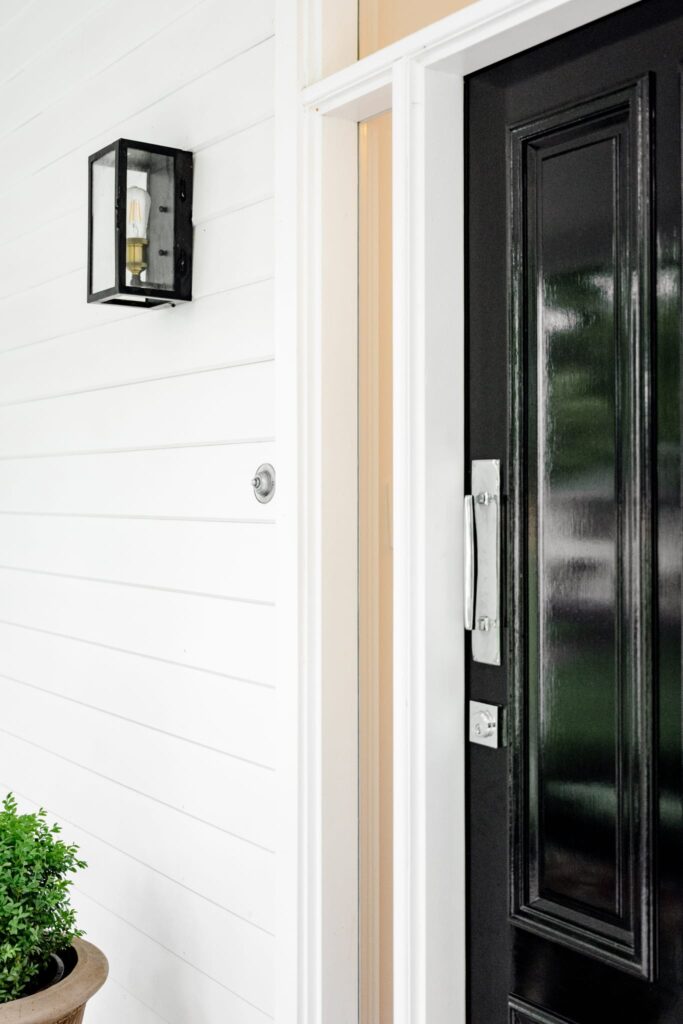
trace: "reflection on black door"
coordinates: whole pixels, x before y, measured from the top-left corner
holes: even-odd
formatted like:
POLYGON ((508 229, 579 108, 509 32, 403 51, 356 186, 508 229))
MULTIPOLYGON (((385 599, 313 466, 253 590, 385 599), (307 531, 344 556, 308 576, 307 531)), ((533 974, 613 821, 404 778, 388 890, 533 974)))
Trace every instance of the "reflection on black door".
POLYGON ((469 1018, 472 1024, 675 1024, 683 1024, 683 766, 681 680, 681 582, 682 546, 680 427, 682 116, 683 11, 679 0, 646 0, 468 79, 468 459, 501 459, 504 496, 505 605, 502 667, 469 662, 469 698, 507 707, 507 748, 469 746, 469 1018))

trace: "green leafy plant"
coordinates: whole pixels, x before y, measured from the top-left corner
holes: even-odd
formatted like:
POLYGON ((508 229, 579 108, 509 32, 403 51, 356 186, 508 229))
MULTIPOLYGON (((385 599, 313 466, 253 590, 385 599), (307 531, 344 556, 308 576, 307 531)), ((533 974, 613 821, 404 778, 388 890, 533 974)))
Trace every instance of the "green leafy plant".
POLYGON ((82 932, 76 928, 76 914, 70 903, 71 874, 87 865, 78 858, 78 846, 68 845, 58 838, 60 826, 47 824, 45 809, 33 814, 19 814, 15 798, 10 793, 2 803, 0 814, 0 1005, 30 993, 50 963, 51 955, 66 950, 82 932))

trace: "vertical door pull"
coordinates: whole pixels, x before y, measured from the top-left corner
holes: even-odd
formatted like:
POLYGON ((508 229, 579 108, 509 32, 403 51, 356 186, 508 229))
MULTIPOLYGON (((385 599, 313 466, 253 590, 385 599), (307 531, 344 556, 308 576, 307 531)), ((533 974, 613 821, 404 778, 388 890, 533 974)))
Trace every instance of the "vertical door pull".
POLYGON ((469 631, 473 630, 476 578, 476 560, 474 526, 474 512, 472 495, 466 495, 464 501, 464 621, 465 629, 469 631))
POLYGON ((471 632, 472 656, 474 661, 500 666, 500 535, 501 523, 500 500, 500 460, 473 460, 471 476, 473 493, 465 497, 464 518, 464 627, 471 632))

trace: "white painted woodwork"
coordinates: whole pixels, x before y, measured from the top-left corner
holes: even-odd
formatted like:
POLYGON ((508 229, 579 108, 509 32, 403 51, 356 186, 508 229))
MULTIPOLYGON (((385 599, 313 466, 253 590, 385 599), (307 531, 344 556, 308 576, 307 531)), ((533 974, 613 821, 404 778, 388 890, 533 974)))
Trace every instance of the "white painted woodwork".
MULTIPOLYGON (((100 906, 106 902, 112 877, 118 880, 117 912, 119 917, 198 970, 205 972, 231 991, 239 990, 255 1005, 267 1007, 272 998, 272 937, 269 932, 207 900, 79 829, 71 823, 58 818, 57 822, 80 847, 90 869, 78 881, 78 891, 100 906), (233 951, 229 958, 223 954, 227 947, 233 951), (154 907, 154 914, 149 913, 147 906, 154 907)), ((28 810, 37 810, 37 804, 27 802, 28 810)))
POLYGON ((105 713, 179 739, 269 767, 275 766, 273 745, 275 737, 274 692, 271 686, 252 683, 127 652, 32 628, 2 623, 0 627, 3 675, 25 686, 105 713), (117 687, 105 688, 92 683, 107 670, 114 671, 119 679, 117 687))
MULTIPOLYGON (((128 31, 129 50, 125 55, 101 66, 96 76, 83 78, 69 93, 54 101, 48 99, 30 119, 11 132, 0 137, 0 176, 4 190, 82 145, 84 141, 96 143, 104 127, 118 125, 129 120, 143 108, 169 96, 189 83, 244 53, 272 34, 272 6, 269 0, 251 0, 248 19, 242 4, 220 0, 205 0, 190 7, 184 15, 162 26, 152 38, 137 45, 134 7, 119 7, 118 14, 128 31), (78 116, 74 118, 74 94, 79 88, 86 92, 88 101, 78 104, 78 116)), ((52 6, 43 0, 35 11, 36 17, 52 6)), ((132 131, 127 137, 138 138, 132 131)))
POLYGON ((45 11, 39 27, 35 23, 35 12, 21 11, 27 37, 19 46, 16 34, 2 41, 14 43, 10 52, 2 52, 3 93, 10 108, 3 117, 3 134, 23 124, 39 109, 56 102, 81 82, 98 74, 104 66, 121 59, 135 47, 157 35, 162 27, 190 11, 196 0, 149 0, 136 8, 134 20, 122 15, 121 9, 105 0, 53 5, 50 12, 45 11), (55 15, 57 31, 46 17, 47 12, 55 15), (74 18, 69 7, 79 16, 74 18))
POLYGON ((91 864, 75 893, 82 926, 111 960, 111 981, 87 1011, 90 1024, 264 1023, 275 1015, 277 791, 276 524, 279 503, 257 504, 249 481, 262 461, 276 461, 276 380, 274 314, 274 0, 60 0, 0 1, 0 761, 0 790, 13 790, 26 809, 44 804, 91 864), (86 304, 87 156, 121 136, 195 151, 195 234, 194 301, 182 307, 153 311, 86 304))
POLYGON ((93 7, 92 0, 64 0, 58 4, 45 4, 42 9, 37 9, 35 4, 6 4, 16 12, 13 18, 7 18, 7 26, 0 43, 0 82, 4 85, 6 81, 10 80, 35 58, 43 58, 54 42, 55 37, 59 37, 61 33, 72 31, 93 7))
POLYGON ((75 703, 65 708, 65 702, 45 692, 21 685, 6 677, 2 680, 3 708, 2 730, 19 738, 26 738, 48 751, 69 759, 85 769, 103 774, 114 781, 167 805, 180 807, 184 813, 267 849, 273 849, 272 769, 194 744, 180 745, 176 738, 75 703), (66 728, 55 734, 54 723, 59 715, 68 721, 70 733, 66 728), (214 788, 197 786, 196 779, 212 779, 214 788), (216 801, 216 793, 231 792, 230 801, 216 801))
POLYGON ((34 344, 4 350, 2 359, 4 372, 0 379, 0 404, 73 393, 128 383, 155 380, 161 359, 167 377, 204 369, 266 360, 273 352, 272 280, 223 292, 170 310, 157 310, 154 314, 163 318, 161 330, 150 333, 147 318, 140 314, 127 320, 124 332, 115 321, 34 344), (189 322, 197 333, 190 348, 186 342, 189 322))
POLYGON ((87 453, 71 456, 50 455, 37 458, 0 460, 0 492, 4 511, 20 511, 43 515, 81 515, 232 520, 272 522, 273 506, 254 502, 249 476, 264 459, 273 462, 274 444, 255 440, 250 443, 226 444, 220 441, 196 447, 183 446, 146 450, 113 451, 104 455, 87 453))
MULTIPOLYGON (((67 227, 68 217, 53 238, 44 242, 61 258, 50 270, 58 276, 0 297, 0 315, 4 323, 21 318, 21 313, 30 305, 36 316, 23 324, 14 337, 3 334, 0 350, 45 340, 95 326, 101 329, 112 320, 130 319, 150 312, 123 307, 104 308, 95 304, 84 304, 85 261, 80 251, 69 258, 69 243, 63 248, 60 239, 67 227)), ((193 298, 198 299, 272 277, 272 202, 266 201, 245 207, 199 224, 195 229, 195 266, 193 284, 193 298)), ((8 275, 12 276, 15 246, 2 247, 1 255, 8 263, 8 275)), ((43 240, 31 236, 32 245, 28 245, 22 261, 24 267, 31 265, 30 251, 43 240)), ((87 251, 87 234, 84 224, 74 229, 87 251)), ((154 310, 155 315, 163 317, 170 309, 154 310)))
POLYGON ((458 493, 463 474, 457 377, 463 338, 461 295, 464 218, 459 189, 462 75, 624 6, 633 0, 483 0, 356 63, 356 0, 58 0, 0 0, 0 535, 0 707, 0 782, 28 804, 42 803, 82 840, 95 867, 77 894, 82 923, 111 959, 112 982, 88 1010, 89 1024, 257 1024, 276 1016, 284 1024, 351 1024, 357 1001, 357 787, 355 502, 356 170, 357 121, 393 107, 395 131, 395 666, 395 996, 396 1024, 462 1024, 463 1008, 462 644, 458 632, 458 493), (85 305, 85 206, 87 155, 121 135, 193 149, 197 161, 195 302, 182 309, 146 311, 85 305), (277 459, 280 483, 273 506, 256 505, 248 482, 258 463, 277 459), (253 392, 249 424, 238 412, 247 405, 239 380, 253 392), (247 567, 261 531, 264 561, 247 567), (278 521, 277 567, 270 561, 278 521), (445 478, 445 498, 432 489, 445 478))
POLYGON ((272 196, 274 189, 274 127, 272 118, 268 118, 199 151, 195 157, 194 202, 194 221, 199 223, 219 214, 234 209, 240 205, 246 206, 272 196))
POLYGON ((106 986, 100 992, 98 999, 98 1010, 102 1015, 106 1015, 108 1019, 126 1021, 126 1024, 162 1024, 163 1018, 147 1007, 123 988, 120 984, 110 977, 106 986))
MULTIPOLYGON (((204 822, 150 798, 101 775, 85 771, 71 760, 5 733, 2 740, 3 756, 7 757, 11 770, 3 776, 5 789, 14 784, 18 773, 24 788, 17 791, 17 796, 30 801, 30 793, 39 787, 43 801, 54 814, 84 831, 83 820, 88 822, 87 832, 122 853, 194 892, 269 931, 273 931, 274 866, 272 853, 218 828, 211 828, 204 822), (197 850, 201 850, 202 872, 197 871, 197 850), (245 876, 253 880, 249 888, 244 885, 245 876)), ((116 913, 116 901, 108 901, 106 905, 116 913)))
POLYGON ((110 582, 128 586, 176 591, 272 604, 274 597, 274 583, 270 569, 275 557, 274 533, 259 523, 203 522, 188 520, 95 519, 91 518, 18 516, 7 514, 0 521, 0 567, 110 582))
POLYGON ((274 672, 273 650, 259 640, 274 627, 274 608, 270 605, 142 587, 121 587, 106 581, 93 581, 42 573, 0 569, 0 619, 126 650, 261 683, 272 683, 274 672))
MULTIPOLYGON (((266 146, 249 146, 253 136, 245 130, 227 141, 232 145, 223 144, 223 155, 215 158, 220 162, 224 159, 233 172, 222 182, 223 188, 212 187, 212 175, 216 176, 215 165, 207 167, 208 188, 214 193, 214 203, 206 201, 200 208, 201 218, 195 218, 195 230, 214 240, 214 245, 222 245, 222 236, 227 230, 238 242, 232 249, 248 260, 250 251, 244 248, 252 241, 259 242, 257 217, 264 211, 251 209, 271 197, 266 175, 255 175, 250 188, 245 168, 240 176, 239 158, 267 163, 273 159, 266 146)), ((0 303, 27 290, 26 267, 32 266, 29 291, 35 292, 84 266, 84 254, 87 250, 87 209, 85 205, 48 221, 43 226, 7 241, 3 247, 12 252, 12 261, 0 286, 0 303), (56 249, 60 254, 60 263, 56 266, 50 256, 56 249)), ((209 294, 216 289, 211 277, 203 278, 200 271, 198 282, 201 289, 197 294, 209 294)), ((202 155, 209 150, 198 154, 197 161, 201 181, 204 177, 202 155)), ((230 277, 220 281, 221 291, 230 286, 230 277)), ((270 121, 256 125, 258 129, 269 128, 270 121)), ((259 264, 255 272, 266 273, 259 264)), ((207 263, 211 265, 211 254, 207 253, 207 263)), ((260 255, 263 260, 268 254, 262 251, 260 255)))
POLYGON ((278 540, 276 561, 277 639, 278 686, 275 691, 277 726, 274 749, 277 766, 277 838, 275 928, 277 938, 275 962, 276 1020, 304 1024, 300 994, 309 984, 308 972, 304 973, 306 928, 301 926, 315 912, 308 898, 310 886, 305 877, 311 863, 302 855, 303 821, 306 800, 301 782, 301 765, 307 757, 305 730, 301 728, 303 707, 308 697, 303 656, 306 645, 306 617, 302 612, 306 554, 302 518, 305 484, 299 460, 305 387, 302 372, 302 334, 299 329, 299 292, 301 281, 301 252, 299 224, 302 211, 299 176, 300 130, 300 9, 289 0, 275 0, 276 36, 275 87, 275 229, 274 236, 276 347, 277 368, 276 417, 280 473, 278 479, 278 540))
POLYGON ((86 451, 114 451, 199 445, 219 441, 230 443, 273 437, 273 365, 266 363, 195 372, 184 375, 60 396, 0 407, 0 459, 59 453, 63 455, 86 451), (139 410, 138 416, 130 417, 131 406, 139 410))
POLYGON ((104 987, 99 990, 98 1004, 100 1013, 108 1015, 112 1020, 126 1021, 126 1024, 162 1024, 163 1018, 145 1006, 111 977, 104 987))
MULTIPOLYGON (((98 123, 98 135, 91 141, 82 140, 77 147, 43 166, 32 175, 31 190, 20 180, 1 192, 10 202, 3 203, 3 217, 7 222, 7 233, 2 237, 10 239, 30 231, 40 231, 48 221, 84 206, 88 155, 117 138, 124 129, 135 139, 163 138, 169 144, 198 152, 271 116, 273 109, 273 71, 274 49, 272 39, 268 38, 243 54, 218 65, 176 91, 149 104, 143 103, 128 120, 98 123), (250 83, 247 91, 240 87, 245 78, 250 83), (220 116, 217 120, 218 97, 220 97, 220 116)), ((82 221, 75 224, 82 229, 82 221)))
MULTIPOLYGON (((114 950, 111 960, 112 973, 128 991, 137 993, 142 1002, 169 1024, 185 1024, 198 1019, 197 1005, 201 1006, 205 1022, 229 1022, 233 1024, 264 1024, 272 1018, 273 994, 266 989, 261 992, 258 1006, 253 1004, 221 982, 193 966, 183 955, 176 954, 144 932, 137 929, 122 918, 104 911, 101 905, 83 892, 78 892, 76 902, 82 914, 92 921, 107 948, 114 950)), ((96 1024, 98 1015, 97 1004, 94 1000, 88 1014, 96 1024)), ((173 908, 166 908, 166 912, 170 917, 173 908)))
MULTIPOLYGON (((300 441, 295 456, 305 483, 298 512, 305 560, 298 590, 305 643, 299 692, 292 700, 302 755, 298 772, 290 776, 289 803, 298 820, 285 835, 296 845, 291 880, 302 879, 300 901, 305 911, 287 933, 296 945, 299 985, 286 1004, 307 1024, 319 1021, 320 992, 328 987, 342 994, 355 984, 354 966, 344 957, 348 916, 326 919, 321 912, 321 881, 337 868, 341 854, 329 848, 317 807, 331 803, 344 815, 348 801, 337 780, 326 777, 324 752, 338 743, 334 724, 314 708, 320 659, 331 639, 342 637, 347 624, 338 618, 343 599, 322 607, 317 602, 330 570, 318 556, 320 539, 337 511, 324 505, 328 482, 320 473, 320 408, 327 392, 325 354, 348 344, 352 330, 320 323, 328 281, 337 280, 336 295, 352 306, 357 279, 346 243, 346 224, 358 222, 358 197, 338 189, 339 167, 353 159, 358 122, 392 108, 394 129, 394 666, 394 981, 394 1024, 465 1024, 465 932, 463 635, 457 624, 461 619, 460 499, 464 470, 462 406, 464 331, 462 294, 465 214, 462 198, 463 75, 622 8, 635 0, 480 0, 354 64, 352 23, 356 1, 302 0, 300 11, 281 16, 292 34, 298 16, 308 29, 300 34, 299 63, 291 82, 309 82, 300 98, 299 131, 302 138, 298 185, 284 186, 285 196, 302 207, 292 251, 301 252, 300 307, 290 309, 286 327, 290 345, 301 331, 300 377, 306 401, 298 420, 300 441), (344 6, 336 22, 330 13, 344 6)), ((348 908, 355 900, 354 878, 340 875, 348 908)), ((346 411, 347 429, 352 430, 355 410, 346 411)), ((294 959, 281 954, 280 971, 294 959)))
POLYGON ((319 606, 315 610, 321 635, 317 688, 320 727, 327 740, 320 749, 321 780, 319 825, 323 848, 320 909, 324 926, 335 933, 335 940, 324 953, 320 1018, 328 1024, 343 1024, 358 1017, 359 988, 358 983, 358 497, 357 218, 347 215, 358 194, 357 125, 342 123, 336 126, 324 125, 318 143, 327 165, 335 168, 326 181, 321 199, 332 207, 333 230, 313 258, 321 264, 321 303, 316 311, 321 379, 320 402, 310 427, 318 439, 315 452, 317 473, 309 480, 313 490, 309 497, 318 510, 315 556, 320 566, 319 606), (332 240, 344 254, 344 272, 341 276, 324 254, 332 240))

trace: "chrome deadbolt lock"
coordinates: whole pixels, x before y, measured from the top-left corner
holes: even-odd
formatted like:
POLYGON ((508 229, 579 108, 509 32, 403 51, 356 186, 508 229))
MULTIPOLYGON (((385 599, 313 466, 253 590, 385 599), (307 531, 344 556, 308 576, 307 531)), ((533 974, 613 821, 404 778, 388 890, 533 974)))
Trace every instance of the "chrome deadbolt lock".
POLYGON ((251 481, 256 499, 261 503, 267 503, 272 500, 275 492, 276 482, 276 476, 274 467, 270 464, 263 464, 258 467, 255 475, 251 481))
POLYGON ((505 716, 504 709, 498 705, 482 703, 475 701, 469 701, 469 739, 471 743, 494 748, 499 748, 505 746, 505 716))
POLYGON ((496 727, 495 717, 489 710, 484 710, 477 713, 473 720, 473 728, 474 736, 479 740, 488 739, 495 735, 496 727))

